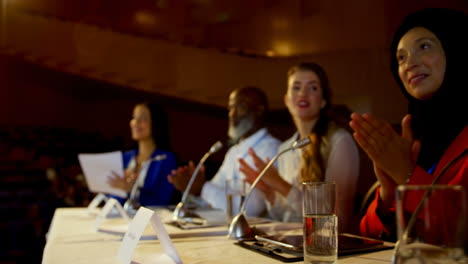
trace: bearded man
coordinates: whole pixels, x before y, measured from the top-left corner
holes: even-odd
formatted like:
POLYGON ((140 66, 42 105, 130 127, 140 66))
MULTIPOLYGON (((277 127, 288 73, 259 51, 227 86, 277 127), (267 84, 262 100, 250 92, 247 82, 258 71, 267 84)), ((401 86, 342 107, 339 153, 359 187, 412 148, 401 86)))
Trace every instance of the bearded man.
MULTIPOLYGON (((238 160, 242 158, 248 163, 253 166, 253 161, 251 157, 248 153, 250 147, 264 160, 273 158, 277 153, 280 141, 271 135, 264 126, 265 117, 268 110, 268 102, 266 94, 260 89, 256 87, 249 86, 247 87, 239 88, 231 92, 228 105, 229 117, 229 123, 228 136, 233 144, 226 154, 222 164, 215 176, 209 181, 205 181, 204 169, 201 169, 196 181, 191 189, 191 194, 200 197, 212 207, 215 208, 226 210, 226 199, 225 188, 227 180, 243 181, 245 177, 239 169, 239 164, 238 160)), ((193 162, 189 162, 188 166, 184 166, 172 171, 168 178, 169 182, 173 183, 176 189, 183 193, 194 170, 194 166, 193 162)), ((265 211, 266 207, 264 194, 256 188, 246 206, 247 215, 252 216, 261 216, 265 211)))

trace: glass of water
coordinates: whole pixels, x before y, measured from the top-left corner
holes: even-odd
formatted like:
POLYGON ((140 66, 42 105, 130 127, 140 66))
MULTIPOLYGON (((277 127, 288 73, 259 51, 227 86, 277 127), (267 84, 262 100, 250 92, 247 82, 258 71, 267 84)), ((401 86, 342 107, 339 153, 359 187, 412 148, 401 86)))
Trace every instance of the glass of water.
POLYGON ((458 185, 400 185, 397 189, 397 204, 396 202, 397 216, 398 242, 395 250, 394 263, 402 264, 407 263, 468 263, 466 257, 464 250, 466 250, 468 236, 467 229, 466 194, 464 188, 458 185))
POLYGON ((336 214, 336 184, 333 182, 303 182, 303 209, 304 241, 304 263, 311 264, 326 264, 337 263, 338 239, 338 220, 336 214))
POLYGON ((247 184, 244 180, 240 179, 227 179, 225 188, 226 196, 226 204, 227 222, 228 227, 234 217, 240 212, 240 208, 245 199, 247 188, 247 184))

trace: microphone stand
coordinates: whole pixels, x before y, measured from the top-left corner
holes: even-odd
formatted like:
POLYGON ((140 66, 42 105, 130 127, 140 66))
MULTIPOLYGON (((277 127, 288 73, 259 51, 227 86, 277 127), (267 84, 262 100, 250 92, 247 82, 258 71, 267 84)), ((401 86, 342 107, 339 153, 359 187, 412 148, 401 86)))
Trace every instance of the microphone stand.
POLYGON ((129 213, 132 214, 134 214, 137 209, 141 206, 139 202, 137 200, 135 196, 138 188, 138 179, 137 179, 132 188, 128 199, 127 200, 124 204, 123 208, 129 213))
POLYGON ((188 211, 185 205, 187 199, 191 188, 196 177, 201 167, 211 154, 212 154, 220 150, 223 146, 223 144, 219 141, 217 141, 210 149, 207 153, 206 152, 197 165, 189 181, 188 185, 187 185, 180 202, 177 205, 173 213, 172 221, 176 221, 179 219, 186 217, 196 217, 197 215, 188 211))
MULTIPOLYGON (((139 184, 138 177, 132 187, 132 188, 128 198, 123 207, 128 213, 133 214, 138 210, 141 205, 140 204, 136 196, 139 189, 139 184)), ((159 161, 163 160, 167 158, 165 154, 160 154, 162 155, 158 155, 153 158, 149 159, 150 160, 146 161, 150 163, 154 161, 159 161)))
POLYGON ((241 207, 240 212, 233 219, 229 226, 228 237, 232 239, 241 240, 247 240, 252 239, 256 236, 252 228, 251 229, 245 217, 246 211, 246 207, 247 203, 253 192, 253 190, 258 183, 278 158, 285 153, 291 150, 301 148, 311 143, 310 137, 305 138, 300 140, 295 141, 292 146, 286 149, 279 153, 271 160, 267 164, 264 168, 260 173, 252 184, 241 207))

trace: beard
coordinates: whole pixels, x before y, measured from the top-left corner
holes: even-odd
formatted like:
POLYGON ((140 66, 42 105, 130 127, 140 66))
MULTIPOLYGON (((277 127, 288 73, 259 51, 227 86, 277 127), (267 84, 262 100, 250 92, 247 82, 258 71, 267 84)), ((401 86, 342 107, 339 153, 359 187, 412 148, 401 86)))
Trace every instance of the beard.
POLYGON ((239 121, 237 125, 234 125, 230 124, 228 130, 228 135, 230 139, 229 141, 232 143, 235 143, 254 127, 255 121, 253 116, 250 115, 243 118, 239 121))

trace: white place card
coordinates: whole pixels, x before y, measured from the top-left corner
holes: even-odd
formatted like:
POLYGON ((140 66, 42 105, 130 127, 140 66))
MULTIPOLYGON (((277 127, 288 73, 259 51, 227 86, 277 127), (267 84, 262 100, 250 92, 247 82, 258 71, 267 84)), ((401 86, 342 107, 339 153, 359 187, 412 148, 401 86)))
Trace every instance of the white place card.
POLYGON ((96 219, 95 229, 98 230, 103 221, 111 211, 113 208, 117 208, 118 211, 123 218, 128 222, 131 220, 119 202, 114 198, 110 198, 106 203, 99 213, 96 219))
POLYGON ((103 201, 106 202, 108 201, 108 199, 106 195, 102 193, 98 193, 93 199, 88 206, 87 209, 88 214, 92 214, 95 210, 103 201))
POLYGON ((152 259, 157 263, 168 264, 182 264, 180 257, 169 236, 159 216, 153 211, 144 207, 140 207, 129 226, 129 227, 124 237, 119 250, 118 256, 122 263, 126 264, 130 264, 136 247, 148 223, 151 222, 151 225, 157 236, 164 251, 165 252, 152 259))

